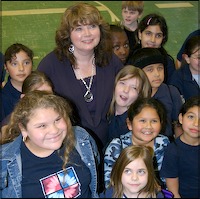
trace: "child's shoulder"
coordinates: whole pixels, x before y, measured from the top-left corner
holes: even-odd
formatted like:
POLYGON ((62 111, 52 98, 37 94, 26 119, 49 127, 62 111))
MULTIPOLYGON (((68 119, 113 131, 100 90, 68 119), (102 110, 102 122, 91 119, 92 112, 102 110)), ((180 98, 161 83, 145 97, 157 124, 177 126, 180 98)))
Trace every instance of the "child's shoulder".
POLYGON ((5 85, 2 89, 1 92, 3 97, 7 97, 9 98, 11 97, 20 98, 21 92, 19 91, 12 85, 10 79, 11 81, 11 79, 10 75, 5 85))
POLYGON ((180 97, 180 93, 176 87, 172 85, 167 85, 169 84, 162 83, 159 87, 159 92, 158 92, 159 94, 164 93, 166 98, 167 96, 174 99, 174 97, 178 97, 176 98, 180 97), (169 95, 166 95, 167 94, 169 95))
POLYGON ((182 148, 183 143, 180 139, 180 136, 168 144, 167 149, 167 151, 177 151, 181 149, 179 148, 182 148))

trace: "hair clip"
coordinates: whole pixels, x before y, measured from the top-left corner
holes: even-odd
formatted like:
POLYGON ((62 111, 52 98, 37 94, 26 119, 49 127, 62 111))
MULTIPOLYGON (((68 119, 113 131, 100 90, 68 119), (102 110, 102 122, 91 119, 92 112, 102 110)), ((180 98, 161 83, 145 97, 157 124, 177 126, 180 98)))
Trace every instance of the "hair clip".
POLYGON ((148 26, 150 22, 151 21, 152 17, 148 19, 147 24, 148 26))

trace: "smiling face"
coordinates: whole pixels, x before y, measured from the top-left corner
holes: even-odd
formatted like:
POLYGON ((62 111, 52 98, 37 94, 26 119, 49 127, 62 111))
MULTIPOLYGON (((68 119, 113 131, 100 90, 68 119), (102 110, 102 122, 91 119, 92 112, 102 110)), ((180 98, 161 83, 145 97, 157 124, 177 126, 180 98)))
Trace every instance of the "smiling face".
POLYGON ((93 51, 95 47, 99 44, 100 38, 100 29, 98 25, 93 24, 89 24, 83 25, 84 24, 80 24, 72 30, 70 37, 73 44, 75 48, 74 53, 76 53, 78 52, 82 54, 84 52, 88 52, 93 51))
POLYGON ((132 103, 138 98, 138 96, 140 89, 140 83, 138 79, 139 78, 132 77, 131 79, 128 75, 123 78, 120 79, 117 83, 115 89, 115 102, 116 112, 117 114, 121 114, 128 110, 128 108, 131 104, 132 103))
POLYGON ((11 82, 15 88, 15 85, 22 85, 23 82, 26 78, 31 72, 32 68, 32 62, 31 58, 27 55, 27 53, 21 50, 19 53, 16 53, 16 57, 14 57, 10 60, 6 62, 5 67, 6 70, 9 74, 11 78, 11 82))
POLYGON ((160 48, 163 40, 164 39, 163 34, 163 32, 161 30, 159 25, 150 25, 142 32, 139 31, 138 34, 139 40, 140 38, 142 48, 148 47, 153 48, 160 48))
POLYGON ((133 121, 131 121, 127 119, 127 125, 130 131, 131 129, 132 133, 132 140, 134 144, 150 146, 153 146, 153 143, 155 138, 159 133, 161 130, 161 123, 160 118, 158 114, 154 108, 147 106, 145 106, 140 113, 136 115, 133 119, 133 121))
MULTIPOLYGON (((148 180, 148 171, 146 166, 142 158, 137 158, 128 164, 124 169, 121 179, 123 187, 124 194, 129 198, 137 198, 138 196, 139 191, 144 188, 147 184, 148 180)), ((141 194, 140 196, 142 196, 141 194)))
POLYGON ((63 117, 62 117, 56 112, 51 108, 39 108, 34 110, 34 113, 30 116, 30 120, 27 124, 27 128, 25 130, 22 126, 18 125, 22 133, 23 137, 27 137, 27 139, 25 143, 27 147, 31 152, 37 156, 42 157, 46 157, 48 156, 56 150, 60 148, 67 133, 67 125, 63 117))

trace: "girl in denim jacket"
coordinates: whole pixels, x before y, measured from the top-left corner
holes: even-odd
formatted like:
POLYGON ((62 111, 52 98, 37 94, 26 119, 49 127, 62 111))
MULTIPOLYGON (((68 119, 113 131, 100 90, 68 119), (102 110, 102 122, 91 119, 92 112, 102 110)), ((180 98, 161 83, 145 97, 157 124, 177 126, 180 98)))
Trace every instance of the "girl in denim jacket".
POLYGON ((24 96, 19 102, 15 108, 8 125, 6 137, 2 141, 2 146, 0 151, 1 155, 1 164, 2 172, 0 186, 0 196, 4 198, 49 198, 70 198, 74 197, 87 198, 97 198, 97 177, 96 164, 99 160, 99 154, 95 142, 87 132, 82 128, 78 126, 72 127, 70 117, 72 112, 71 108, 64 98, 44 91, 32 91, 24 96))

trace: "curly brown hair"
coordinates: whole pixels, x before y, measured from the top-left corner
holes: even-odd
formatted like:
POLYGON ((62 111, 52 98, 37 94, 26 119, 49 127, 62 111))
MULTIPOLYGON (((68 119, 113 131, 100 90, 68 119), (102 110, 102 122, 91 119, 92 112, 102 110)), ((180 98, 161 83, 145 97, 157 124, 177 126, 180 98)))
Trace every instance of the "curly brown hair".
POLYGON ((22 128, 27 129, 27 125, 30 120, 36 109, 45 108, 50 108, 55 110, 59 115, 63 117, 66 123, 67 127, 67 134, 63 142, 65 146, 65 150, 63 160, 63 169, 65 169, 65 167, 69 160, 69 155, 75 146, 75 138, 71 123, 70 116, 72 113, 72 108, 64 98, 50 93, 46 91, 40 91, 34 90, 36 91, 31 91, 26 94, 17 104, 14 110, 11 115, 11 117, 6 130, 6 133, 1 142, 1 144, 3 144, 8 143, 12 141, 18 136, 22 133, 19 126, 24 127, 22 128))
POLYGON ((112 54, 112 47, 110 31, 110 27, 108 23, 104 21, 100 13, 96 7, 87 3, 78 3, 74 5, 73 5, 66 9, 66 10, 63 15, 61 22, 60 27, 57 29, 55 38, 56 44, 55 52, 57 56, 60 61, 63 61, 66 56, 74 67, 76 64, 76 59, 73 54, 68 51, 69 48, 72 43, 71 40, 70 35, 72 31, 75 28, 80 24, 86 25, 87 24, 91 24, 98 25, 100 29, 100 32, 101 36, 99 44, 95 47, 94 51, 95 55, 95 64, 101 67, 106 65, 108 64, 112 54))

